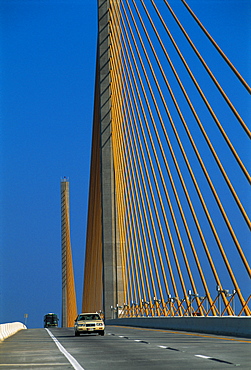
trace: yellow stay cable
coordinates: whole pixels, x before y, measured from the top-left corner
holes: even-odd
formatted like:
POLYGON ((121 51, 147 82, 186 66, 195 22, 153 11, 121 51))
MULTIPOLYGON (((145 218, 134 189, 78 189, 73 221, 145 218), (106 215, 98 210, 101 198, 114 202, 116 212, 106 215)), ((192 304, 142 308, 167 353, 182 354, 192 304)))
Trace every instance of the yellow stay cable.
MULTIPOLYGON (((238 293, 239 298, 243 305, 244 300, 241 294, 236 280, 226 256, 225 252, 217 235, 214 225, 210 223, 213 232, 215 236, 222 255, 227 268, 235 287, 238 293)), ((251 271, 247 261, 245 257, 241 247, 228 220, 224 217, 226 223, 233 239, 240 255, 248 273, 250 277, 251 275, 251 271)), ((177 45, 173 39, 173 38, 163 20, 163 19, 160 14, 153 1, 154 0, 150 0, 154 5, 156 11, 161 20, 161 21, 165 28, 168 33, 169 36, 172 40, 173 44, 177 45)), ((179 53, 183 59, 183 55, 179 52, 179 53)), ((222 206, 222 211, 224 211, 224 210, 222 206)), ((222 214, 224 215, 226 213, 225 212, 222 214)))
MULTIPOLYGON (((224 260, 228 268, 228 270, 232 278, 235 285, 236 289, 238 289, 238 293, 240 294, 238 286, 233 274, 230 266, 227 259, 223 249, 222 247, 221 251, 223 255, 224 260)), ((216 270, 213 264, 213 268, 216 273, 216 270)), ((211 225, 214 227, 213 222, 211 225)), ((240 247, 241 253, 242 251, 240 247)), ((244 256, 244 260, 245 262, 245 258, 244 256)), ((221 284, 216 283, 219 285, 221 284)), ((161 95, 161 90, 160 93, 161 95)), ((163 98, 162 99, 163 101, 163 98)))
MULTIPOLYGON (((159 288, 160 293, 162 294, 161 292, 160 285, 160 281, 158 275, 158 271, 156 262, 153 248, 152 250, 152 254, 154 262, 156 272, 157 276, 157 277, 159 288)), ((154 222, 153 222, 151 213, 150 212, 150 217, 152 221, 153 231, 155 236, 155 240, 157 244, 156 244, 158 251, 159 251, 158 242, 158 240, 156 236, 156 230, 155 232, 154 222)), ((145 189, 145 194, 148 204, 149 204, 148 194, 145 189)), ((161 255, 159 252, 159 259, 161 265, 162 264, 161 255)), ((148 220, 146 217, 146 222, 148 225, 148 220)), ((163 267, 162 270, 164 271, 163 267)), ((148 234, 151 235, 151 233, 148 234)), ((153 244, 151 243, 150 243, 151 245, 153 244)))
MULTIPOLYGON (((180 244, 182 251, 183 257, 185 261, 187 269, 192 286, 193 289, 196 293, 196 288, 194 283, 192 274, 189 266, 188 259, 187 259, 185 250, 183 245, 182 240, 180 236, 179 231, 177 231, 179 235, 180 239, 180 244)), ((168 167, 168 165, 165 159, 166 158, 164 158, 166 165, 167 169, 168 167)), ((161 145, 160 140, 158 139, 159 144, 161 148, 161 145)), ((151 109, 147 103, 148 107, 149 112, 151 109)), ((144 69, 144 68, 141 61, 142 69, 144 69)), ((152 117, 152 121, 154 125, 154 120, 152 117)), ((134 59, 134 63, 136 64, 136 62, 134 59)), ((146 79, 147 79, 146 73, 145 75, 146 79)), ((186 296, 186 294, 184 291, 184 295, 186 296)), ((209 292, 207 289, 208 294, 209 296, 209 292)), ((141 59, 139 54, 139 59, 141 59)), ((181 211, 183 210, 180 207, 181 211)), ((159 114, 160 120, 161 118, 159 114)), ((176 199, 179 197, 177 195, 177 198, 176 199)), ((165 157, 164 154, 163 157, 165 157)), ((175 229, 178 230, 178 229, 179 228, 175 229)), ((158 135, 157 132, 156 134, 158 135)), ((162 152, 163 154, 163 149, 162 152)), ((175 193, 177 194, 177 192, 175 193)), ((132 35, 132 32, 131 33, 132 35)), ((156 130, 155 131, 156 133, 156 130)), ((175 219, 175 216, 174 217, 175 219)))
POLYGON ((206 35, 211 42, 223 58, 230 67, 235 74, 250 94, 251 94, 251 89, 247 82, 245 80, 227 57, 218 45, 213 38, 206 29, 195 14, 192 10, 188 5, 185 0, 181 0, 188 10, 192 16, 206 35))
MULTIPOLYGON (((204 287, 206 292, 207 296, 210 297, 210 295, 202 269, 200 265, 198 257, 189 231, 185 220, 184 219, 185 226, 187 229, 188 238, 189 238, 192 250, 200 275, 204 287)), ((141 42, 142 47, 144 51, 153 76, 156 84, 160 93, 161 94, 162 94, 161 89, 160 89, 154 72, 150 61, 147 54, 143 43, 140 35, 138 32, 138 36, 141 42)), ((148 36, 148 35, 141 17, 139 13, 136 5, 134 1, 133 2, 136 10, 140 20, 145 32, 146 36, 148 36)), ((186 257, 185 255, 185 259, 187 264, 187 268, 190 270, 186 257)), ((195 287, 192 282, 194 292, 196 292, 195 287)), ((163 101, 163 97, 162 95, 162 99, 163 101)), ((166 104, 164 104, 166 108, 166 104)), ((199 303, 198 300, 197 303, 199 303)))
MULTIPOLYGON (((137 94, 138 98, 140 101, 142 108, 147 129, 149 134, 149 139, 151 142, 152 147, 155 152, 155 158, 158 164, 158 158, 156 154, 156 150, 154 149, 154 145, 153 141, 151 137, 151 133, 150 133, 147 120, 146 115, 144 112, 144 106, 142 102, 141 102, 139 90, 137 88, 137 84, 135 76, 134 78, 134 82, 137 90, 137 94)), ((183 278, 176 253, 175 248, 173 248, 172 250, 175 259, 176 265, 180 279, 184 296, 186 296, 186 287, 185 287, 183 278)), ((134 64, 138 74, 139 80, 141 80, 140 76, 139 72, 137 68, 137 64, 134 56, 134 64)), ((169 200, 169 208, 172 210, 171 202, 170 201, 167 190, 166 191, 166 195, 169 200)), ((178 228, 178 226, 175 220, 175 217, 173 212, 172 211, 172 216, 176 225, 176 231, 178 228)), ((160 175, 163 178, 160 167, 160 165, 158 165, 160 173, 160 175)), ((127 36, 127 42, 130 46, 129 38, 127 36)), ((154 124, 154 121, 152 115, 151 115, 151 119, 154 124)), ((131 48, 130 47, 130 51, 133 56, 133 52, 131 48)), ((151 114, 151 110, 148 105, 148 109, 150 113, 151 114)), ((149 104, 148 103, 145 98, 146 104, 147 105, 149 104)), ((141 82, 141 87, 143 86, 142 81, 141 82)), ((179 236, 179 231, 178 234, 179 236)))
MULTIPOLYGON (((211 143, 195 110, 190 100, 180 79, 179 78, 177 73, 167 53, 163 44, 160 39, 152 20, 150 20, 154 29, 155 33, 159 40, 171 67, 188 103, 205 138, 213 155, 226 182, 247 224, 250 227, 251 224, 247 214, 236 193, 222 165, 211 143)), ((197 155, 196 147, 193 140, 187 125, 185 123, 181 116, 180 116, 190 140, 193 147, 196 152, 197 157, 201 164, 201 166, 209 183, 211 189, 215 195, 216 202, 219 199, 208 174, 199 155, 197 155)), ((227 225, 229 228, 230 223, 228 221, 223 208, 219 202, 219 206, 227 225)), ((163 69, 158 62, 163 76, 166 82, 167 81, 163 69)))
MULTIPOLYGON (((160 281, 158 275, 158 271, 156 261, 154 256, 154 252, 152 248, 153 242, 152 244, 152 240, 150 243, 152 252, 153 259, 154 261, 155 269, 157 276, 158 281, 160 281)), ((148 224, 148 220, 146 216, 145 217, 145 221, 147 227, 148 233, 148 235, 151 241, 151 235, 150 228, 148 224)), ((145 205, 144 207, 144 212, 145 216, 147 214, 145 205)), ((145 199, 144 198, 142 194, 142 190, 140 190, 141 195, 141 199, 145 199)), ((156 290, 153 291, 154 295, 156 296, 156 290)), ((143 226, 144 224, 144 222, 142 221, 141 222, 143 226)), ((160 286, 159 284, 159 291, 161 291, 160 286)), ((139 176, 137 173, 137 177, 139 178, 139 176)), ((145 194, 146 197, 149 195, 145 194)), ((138 187, 141 189, 141 186, 138 187)), ((148 259, 150 262, 149 256, 148 259)), ((154 278, 153 281, 154 283, 154 278)), ((136 188, 137 190, 137 187, 136 188)))
MULTIPOLYGON (((251 227, 251 224, 248 216, 242 204, 239 199, 237 194, 228 177, 214 149, 198 116, 190 100, 188 101, 189 98, 182 83, 179 78, 177 73, 175 69, 171 63, 170 57, 168 60, 171 67, 182 90, 198 124, 209 147, 214 157, 223 176, 241 212, 249 228, 251 227)), ((185 128, 189 136, 189 138, 193 146, 194 146, 191 134, 190 135, 189 131, 187 124, 185 128)), ((177 21, 182 29, 183 31, 183 27, 180 23, 178 19, 177 20, 177 21)), ((171 8, 168 3, 168 7, 170 7, 170 11, 172 11, 173 12, 171 8)), ((176 20, 177 17, 172 13, 176 20)), ((204 172, 204 166, 202 166, 203 170, 204 172)), ((204 174, 208 177, 206 173, 204 174)), ((163 50, 163 45, 162 48, 163 50)))
MULTIPOLYGON (((114 130, 117 126, 117 123, 122 122, 123 122, 122 119, 121 114, 121 110, 119 110, 119 113, 120 117, 118 117, 118 122, 113 123, 114 130)), ((119 98, 121 97, 121 93, 120 91, 120 95, 117 90, 113 91, 113 96, 118 97, 120 97, 116 100, 120 100, 119 98)), ((143 280, 141 269, 141 265, 139 262, 138 264, 140 268, 140 272, 141 280, 142 282, 143 280)), ((138 295, 139 297, 140 293, 139 283, 137 283, 138 289, 138 295)), ((126 158, 122 158, 122 165, 123 163, 123 162, 127 162, 127 160, 126 158)), ((142 288, 144 292, 143 294, 144 298, 146 299, 145 291, 144 290, 144 285, 143 288, 142 288)), ((114 80, 116 80, 116 71, 115 73, 114 80)), ((120 133, 120 136, 123 137, 123 134, 120 133)), ((135 263, 134 261, 134 265, 137 266, 136 261, 135 263)), ((114 59, 117 60, 115 55, 115 58, 111 60, 113 61, 114 59)), ((137 282, 138 280, 137 276, 136 274, 137 282)), ((116 141, 118 139, 115 139, 115 143, 116 141)), ((136 244, 136 248, 137 250, 137 246, 136 244)), ((120 150, 123 151, 123 149, 120 150)), ((115 43, 116 45, 116 40, 115 43)), ((135 257, 134 260, 135 261, 135 257)), ((113 69, 112 70, 113 72, 113 69)), ((139 256, 139 253, 138 254, 139 256)))
POLYGON ((198 50, 193 43, 191 39, 187 33, 171 7, 167 1, 168 0, 164 0, 167 7, 186 38, 189 43, 199 59, 207 72, 220 92, 223 97, 230 108, 239 122, 242 126, 247 134, 251 139, 251 135, 250 131, 238 112, 232 103, 223 89, 210 69, 201 55, 198 50))
MULTIPOLYGON (((140 142, 139 144, 141 148, 141 152, 139 155, 138 150, 136 143, 135 135, 133 132, 133 124, 132 127, 132 131, 134 143, 132 144, 131 145, 132 139, 132 137, 130 137, 130 142, 131 152, 133 153, 134 161, 134 167, 136 167, 137 166, 134 152, 136 151, 137 156, 139 165, 141 178, 144 183, 144 187, 146 190, 146 186, 144 178, 144 173, 140 160, 141 156, 143 161, 145 170, 146 173, 149 186, 149 188, 152 194, 151 182, 150 178, 147 172, 148 170, 145 163, 144 152, 142 149, 142 145, 140 142)), ((168 284, 165 275, 165 270, 163 264, 162 257, 161 259, 161 254, 159 254, 159 259, 161 267, 162 275, 165 283, 166 291, 167 292, 169 292, 168 284)), ((139 136, 138 139, 139 140, 140 140, 139 136)), ((138 181, 136 182, 139 182, 139 178, 138 181)), ((149 203, 148 206, 150 207, 149 203)), ((136 125, 135 125, 136 127, 138 126, 136 125)), ((153 225, 153 220, 152 223, 153 225)), ((156 235, 155 238, 156 240, 156 235)))
MULTIPOLYGON (((223 256, 224 260, 224 261, 228 269, 230 275, 235 286, 238 291, 238 293, 241 299, 241 295, 240 291, 238 287, 237 281, 236 281, 231 269, 230 265, 228 261, 224 251, 222 247, 221 252, 223 256)), ((147 75, 146 78, 147 80, 147 75)), ((154 96, 153 99, 154 101, 154 96)), ((226 298, 225 300, 227 301, 226 298)), ((133 38, 133 35, 132 36, 133 38)), ((142 67, 143 69, 143 66, 142 67)), ((224 297, 223 298, 224 300, 224 297)), ((242 299, 243 301, 243 298, 242 299)))
MULTIPOLYGON (((124 220, 124 213, 125 207, 123 203, 125 189, 124 188, 124 182, 120 180, 120 171, 115 171, 116 182, 117 212, 119 232, 119 238, 121 255, 123 287, 124 297, 124 302, 126 302, 127 293, 128 285, 128 279, 126 274, 125 265, 126 258, 125 255, 125 230, 123 222, 124 220)), ((115 53, 120 53, 121 44, 119 41, 119 36, 121 32, 120 25, 115 22, 117 21, 112 19, 112 9, 111 7, 110 16, 111 21, 110 24, 110 42, 111 47, 110 49, 112 55, 113 51, 115 45, 116 47, 115 53), (116 39, 113 41, 112 37, 114 33, 116 39)), ((117 120, 117 114, 113 120, 113 105, 115 104, 114 100, 116 96, 113 93, 113 86, 112 84, 116 77, 121 77, 121 66, 120 57, 116 59, 117 62, 115 72, 112 67, 111 72, 111 100, 112 110, 111 108, 112 122, 117 120)), ((116 168, 121 166, 123 172, 124 172, 123 168, 126 162, 122 160, 117 164, 120 156, 117 154, 116 137, 116 131, 114 131, 112 135, 113 148, 115 161, 114 166, 116 168)), ((112 130, 117 127, 116 121, 115 124, 112 124, 112 130)), ((121 85, 121 79, 118 80, 118 85, 121 85)), ((119 97, 121 94, 121 86, 118 86, 120 92, 119 97)), ((111 55, 111 65, 114 60, 111 55)), ((121 109, 121 104, 119 104, 119 112, 121 109)))
MULTIPOLYGON (((146 160, 145 157, 144 152, 142 148, 142 145, 139 132, 138 131, 137 125, 134 125, 134 128, 132 123, 132 127, 133 143, 131 146, 132 150, 136 150, 137 154, 137 157, 140 158, 140 154, 138 153, 138 149, 136 144, 137 140, 138 140, 141 150, 141 154, 145 170, 147 170, 146 160), (136 140, 135 134, 133 130, 136 130, 137 132, 137 138, 136 140)), ((143 179, 143 175, 144 171, 142 169, 142 167, 140 161, 139 162, 141 176, 143 179)), ((174 278, 172 278, 174 290, 177 295, 177 290, 175 285, 174 278)), ((171 275, 173 276, 172 272, 172 268, 169 260, 168 263, 168 267, 169 265, 171 275)), ((137 122, 136 121, 136 119, 134 111, 133 110, 133 114, 134 118, 132 122, 137 122)), ((166 284, 168 293, 170 293, 168 289, 168 284, 166 284)), ((138 120, 141 120, 140 116, 139 118, 138 116, 138 120)), ((162 268, 162 270, 165 275, 165 270, 164 272, 162 268)), ((150 180, 149 180, 149 184, 151 183, 150 180)), ((151 189, 151 184, 150 187, 151 189)), ((148 178, 149 179, 149 175, 148 178)))
MULTIPOLYGON (((122 231, 121 234, 123 235, 125 243, 123 247, 127 245, 126 242, 126 238, 124 234, 124 230, 128 230, 128 225, 123 224, 125 219, 124 214, 124 204, 120 202, 121 188, 121 184, 125 183, 122 178, 120 182, 120 172, 118 169, 118 160, 119 156, 118 151, 119 151, 118 138, 116 135, 117 131, 116 118, 116 112, 114 108, 114 104, 116 104, 114 100, 116 96, 113 92, 113 90, 117 88, 115 86, 112 90, 112 97, 113 97, 112 102, 112 124, 113 128, 112 129, 113 149, 114 155, 117 160, 114 164, 115 168, 115 173, 117 189, 116 193, 118 205, 119 206, 118 210, 124 219, 121 220, 122 224, 120 226, 122 231), (123 214, 122 212, 123 209, 123 214)), ((131 290, 129 296, 132 296, 132 286, 134 286, 135 291, 135 280, 133 274, 130 279, 130 273, 128 276, 128 271, 126 268, 127 274, 125 288, 131 290), (128 281, 132 282, 129 287, 128 281)), ((127 248, 123 253, 127 256, 130 255, 132 259, 132 253, 131 255, 127 248)), ((124 164, 128 164, 126 160, 122 160, 120 163, 124 168, 124 164)), ((125 256, 124 262, 126 266, 128 260, 125 256)), ((112 78, 111 89, 115 79, 115 78, 112 78)), ((113 77, 113 69, 111 72, 113 77)), ((113 61, 113 57, 111 60, 113 61)), ((123 169, 123 173, 125 172, 123 169)), ((124 197, 124 190, 123 195, 124 197)))
MULTIPOLYGON (((132 112, 134 119, 130 118, 131 125, 133 128, 133 122, 136 122, 135 114, 132 102, 130 104, 130 108, 128 109, 129 115, 132 112)), ((134 146, 133 145, 133 144, 131 145, 132 149, 135 145, 135 147, 138 154, 138 149, 137 149, 135 136, 134 135, 134 146)), ((138 196, 137 199, 137 204, 140 204, 138 196)), ((138 158, 140 158, 140 156, 141 155, 137 154, 138 158)), ((151 295, 149 295, 148 299, 152 298, 151 297, 151 295)), ((147 245, 146 240, 145 238, 145 245, 147 245)), ((143 152, 141 149, 141 153, 143 156, 143 152)), ((127 82, 126 85, 126 86, 128 90, 127 82)), ((137 128, 137 125, 134 126, 137 128)), ((136 191, 136 196, 137 196, 137 192, 136 191)), ((142 171, 141 169, 141 173, 142 175, 142 171)), ((149 258, 148 256, 148 260, 149 262, 149 258)), ((128 104, 127 100, 126 103, 128 104)), ((139 161, 141 160, 139 159, 138 159, 139 161)), ((143 256, 145 255, 143 254, 142 254, 143 256)), ((129 97, 130 99, 130 94, 129 97)), ((156 292, 155 293, 156 295, 156 292)))
POLYGON ((198 91, 204 102, 210 113, 221 133, 230 149, 236 160, 249 182, 251 182, 251 179, 249 174, 230 140, 224 130, 221 124, 204 94, 197 81, 187 63, 179 49, 174 39, 171 34, 162 17, 156 5, 153 0, 151 0, 152 3, 169 37, 175 48, 185 67, 190 76, 198 91))

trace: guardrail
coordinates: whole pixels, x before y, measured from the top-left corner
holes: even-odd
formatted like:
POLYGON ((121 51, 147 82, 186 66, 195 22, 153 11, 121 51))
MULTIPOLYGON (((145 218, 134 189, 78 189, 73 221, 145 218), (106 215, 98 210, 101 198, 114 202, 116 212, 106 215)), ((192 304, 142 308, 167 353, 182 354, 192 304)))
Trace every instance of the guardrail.
POLYGON ((28 329, 27 328, 23 323, 19 322, 12 322, 14 323, 10 323, 0 324, 0 341, 2 341, 10 336, 14 334, 20 330, 24 329, 28 329))
POLYGON ((159 329, 174 330, 187 331, 201 333, 205 333, 230 336, 246 337, 251 338, 251 317, 239 317, 230 316, 226 317, 146 317, 140 318, 136 317, 132 318, 122 318, 106 320, 105 323, 108 325, 130 326, 159 329))

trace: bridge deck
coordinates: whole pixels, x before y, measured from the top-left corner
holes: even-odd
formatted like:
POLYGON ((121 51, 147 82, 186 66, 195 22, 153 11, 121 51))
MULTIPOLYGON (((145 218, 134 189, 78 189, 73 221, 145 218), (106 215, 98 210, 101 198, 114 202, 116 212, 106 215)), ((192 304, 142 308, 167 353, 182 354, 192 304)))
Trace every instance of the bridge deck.
POLYGON ((49 329, 63 349, 63 354, 45 329, 30 329, 20 331, 0 344, 0 369, 15 369, 19 368, 30 369, 59 369, 94 370, 99 369, 106 370, 129 369, 176 369, 225 369, 240 365, 242 369, 249 369, 250 346, 251 340, 238 338, 163 330, 126 327, 107 326, 106 335, 102 337, 94 334, 75 337, 72 328, 61 328, 49 329), (67 355, 71 358, 72 362, 68 362, 67 355))

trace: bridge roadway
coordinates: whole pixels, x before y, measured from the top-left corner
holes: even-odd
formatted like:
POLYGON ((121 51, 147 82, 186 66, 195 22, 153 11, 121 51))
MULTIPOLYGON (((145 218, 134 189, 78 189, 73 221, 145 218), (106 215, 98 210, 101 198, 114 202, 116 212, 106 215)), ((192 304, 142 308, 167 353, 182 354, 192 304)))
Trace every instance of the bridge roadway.
POLYGON ((10 370, 17 369, 43 369, 62 370, 66 369, 87 370, 125 370, 152 369, 156 370, 167 369, 210 369, 230 369, 237 366, 243 369, 251 369, 250 357, 251 353, 251 339, 218 336, 214 335, 151 329, 111 326, 107 326, 104 338, 94 334, 75 337, 72 328, 55 328, 48 331, 44 329, 34 329, 22 330, 7 339, 0 344, 0 369, 6 369, 10 370))

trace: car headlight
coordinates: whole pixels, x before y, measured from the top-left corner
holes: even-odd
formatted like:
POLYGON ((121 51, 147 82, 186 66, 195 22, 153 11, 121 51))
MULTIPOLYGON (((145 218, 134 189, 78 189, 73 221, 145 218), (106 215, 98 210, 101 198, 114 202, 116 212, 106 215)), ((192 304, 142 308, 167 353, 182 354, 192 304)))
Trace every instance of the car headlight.
POLYGON ((78 327, 84 327, 86 325, 84 324, 78 324, 78 327))
POLYGON ((103 326, 103 323, 96 323, 96 326, 103 326))

